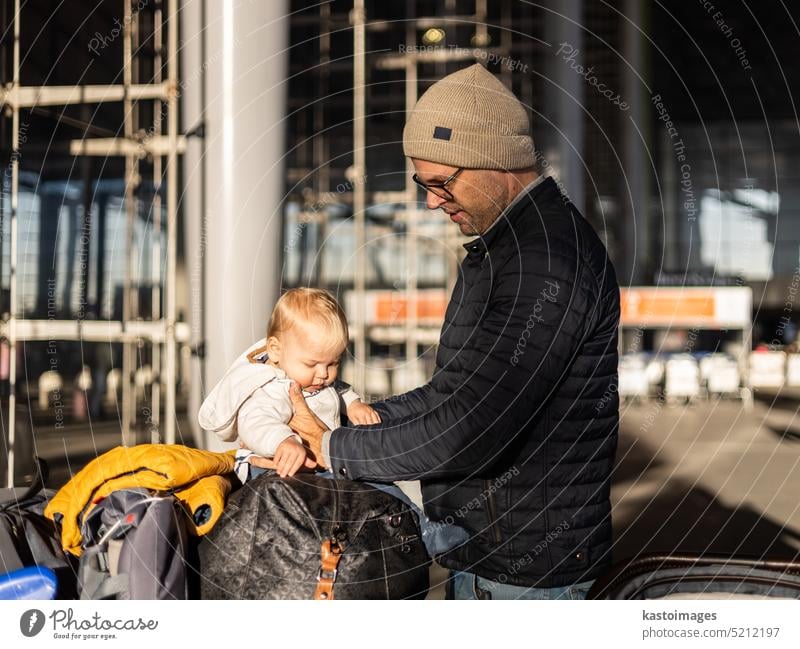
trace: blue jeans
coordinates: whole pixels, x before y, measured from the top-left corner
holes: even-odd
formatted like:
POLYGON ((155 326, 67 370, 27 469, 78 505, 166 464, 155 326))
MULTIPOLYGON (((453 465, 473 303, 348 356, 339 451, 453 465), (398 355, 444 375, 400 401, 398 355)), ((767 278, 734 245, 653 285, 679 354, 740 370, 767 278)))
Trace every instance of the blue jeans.
POLYGON ((467 600, 512 600, 516 599, 529 600, 584 600, 594 580, 573 584, 568 586, 549 588, 542 588, 518 586, 493 581, 468 572, 451 571, 446 590, 446 599, 467 600))

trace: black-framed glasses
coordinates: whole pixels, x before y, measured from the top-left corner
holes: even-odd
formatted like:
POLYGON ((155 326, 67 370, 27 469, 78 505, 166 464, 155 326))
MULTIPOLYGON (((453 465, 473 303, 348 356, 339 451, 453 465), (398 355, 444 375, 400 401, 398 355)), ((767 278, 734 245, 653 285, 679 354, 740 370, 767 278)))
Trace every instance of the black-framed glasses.
POLYGON ((439 183, 425 183, 419 179, 416 173, 412 176, 412 180, 425 191, 433 193, 435 195, 448 201, 452 201, 454 198, 451 192, 446 188, 465 168, 459 168, 451 175, 443 181, 439 183))

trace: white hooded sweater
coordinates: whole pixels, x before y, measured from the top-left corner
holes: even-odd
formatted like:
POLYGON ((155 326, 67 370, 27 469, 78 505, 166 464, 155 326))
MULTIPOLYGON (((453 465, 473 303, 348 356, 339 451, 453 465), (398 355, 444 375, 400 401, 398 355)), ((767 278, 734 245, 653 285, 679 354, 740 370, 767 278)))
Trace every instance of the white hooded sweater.
MULTIPOLYGON (((229 442, 239 440, 249 449, 259 455, 273 456, 279 444, 288 437, 294 436, 300 441, 287 424, 294 413, 288 391, 292 382, 281 369, 267 363, 266 339, 261 339, 240 355, 205 399, 198 413, 198 420, 202 429, 215 433, 222 441, 229 442)), ((346 407, 359 398, 349 385, 337 380, 334 384, 314 393, 303 391, 309 408, 332 430, 340 426, 341 402, 346 407)))

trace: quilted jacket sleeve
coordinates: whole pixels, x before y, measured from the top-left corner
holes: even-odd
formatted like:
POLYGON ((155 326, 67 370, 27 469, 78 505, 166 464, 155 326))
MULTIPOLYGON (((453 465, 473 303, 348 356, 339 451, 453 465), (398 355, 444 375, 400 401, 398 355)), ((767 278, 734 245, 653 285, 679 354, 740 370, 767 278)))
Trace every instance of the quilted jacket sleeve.
POLYGON ((389 409, 405 418, 371 426, 339 428, 330 437, 330 460, 337 474, 351 478, 384 481, 469 476, 490 464, 523 426, 540 411, 579 349, 586 324, 586 305, 600 297, 578 292, 597 292, 590 277, 581 281, 580 255, 567 244, 559 246, 538 239, 529 242, 494 275, 494 284, 477 337, 463 353, 468 353, 470 371, 464 372, 461 386, 441 400, 430 403, 424 398, 428 385, 412 392, 409 400, 389 409))
POLYGON ((436 393, 431 384, 428 383, 406 393, 394 396, 389 399, 371 404, 381 417, 382 421, 386 422, 403 418, 426 411, 435 403, 441 400, 440 396, 436 393))

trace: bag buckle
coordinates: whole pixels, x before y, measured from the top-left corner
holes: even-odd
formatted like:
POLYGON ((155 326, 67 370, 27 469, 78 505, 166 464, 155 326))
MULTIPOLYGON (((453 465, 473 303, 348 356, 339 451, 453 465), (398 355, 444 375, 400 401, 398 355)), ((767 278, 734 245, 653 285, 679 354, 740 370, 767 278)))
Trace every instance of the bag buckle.
POLYGON ((338 575, 338 568, 334 568, 333 570, 326 570, 320 567, 318 571, 317 577, 317 581, 324 579, 330 580, 331 582, 335 582, 338 575))
POLYGON ((330 538, 323 541, 321 545, 320 566, 317 576, 317 585, 314 595, 314 599, 331 600, 334 598, 334 587, 338 574, 338 567, 339 561, 343 552, 343 548, 335 538, 330 538))

